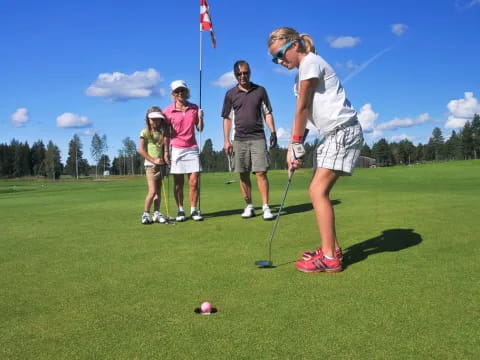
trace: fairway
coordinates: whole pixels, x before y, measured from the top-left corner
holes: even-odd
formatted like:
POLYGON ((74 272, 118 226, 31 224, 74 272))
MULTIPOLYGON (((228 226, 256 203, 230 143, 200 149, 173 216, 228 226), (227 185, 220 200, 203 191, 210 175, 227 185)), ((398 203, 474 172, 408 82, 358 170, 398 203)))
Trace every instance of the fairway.
MULTIPOLYGON (((345 270, 337 274, 304 274, 295 269, 294 262, 304 250, 317 248, 319 240, 307 189, 312 171, 302 170, 295 172, 273 242, 272 255, 275 269, 257 269, 253 261, 268 257, 268 241, 273 225, 257 217, 245 220, 240 217, 244 205, 236 176, 234 184, 226 185, 229 173, 210 173, 202 175, 201 207, 206 221, 180 223, 175 226, 157 224, 145 226, 139 223, 147 187, 143 177, 72 181, 0 180, 0 359, 401 359, 475 359, 480 351, 479 263, 480 165, 479 160, 385 168, 356 170, 354 176, 340 179, 331 196, 336 213, 338 238, 345 252, 345 270), (193 310, 204 301, 210 301, 219 311, 211 316, 196 315, 193 310)), ((272 210, 278 210, 287 181, 286 171, 271 171, 269 175, 272 210)), ((259 198, 254 181, 254 203, 261 214, 259 198)), ((174 213, 173 195, 169 209, 174 213)))

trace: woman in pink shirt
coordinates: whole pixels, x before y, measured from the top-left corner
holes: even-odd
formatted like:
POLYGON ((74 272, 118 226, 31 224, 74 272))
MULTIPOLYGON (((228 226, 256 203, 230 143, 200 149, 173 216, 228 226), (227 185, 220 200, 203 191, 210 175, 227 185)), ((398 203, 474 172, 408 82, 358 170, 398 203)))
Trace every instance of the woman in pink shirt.
POLYGON ((164 112, 171 126, 170 142, 171 148, 171 172, 174 176, 174 194, 178 209, 176 220, 181 221, 186 220, 185 213, 183 206, 184 192, 184 174, 188 174, 189 190, 189 196, 191 208, 191 218, 196 221, 204 220, 197 206, 199 195, 198 182, 201 169, 199 151, 195 136, 195 128, 199 131, 203 131, 203 111, 196 105, 187 101, 190 97, 190 92, 186 83, 182 80, 176 80, 171 83, 172 98, 174 103, 165 108, 164 112))

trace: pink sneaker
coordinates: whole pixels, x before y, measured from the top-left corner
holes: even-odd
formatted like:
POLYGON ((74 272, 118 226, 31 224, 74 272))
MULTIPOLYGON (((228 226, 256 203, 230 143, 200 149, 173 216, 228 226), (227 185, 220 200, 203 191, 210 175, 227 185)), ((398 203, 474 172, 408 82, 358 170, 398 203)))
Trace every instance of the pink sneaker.
MULTIPOLYGON (((321 248, 316 249, 318 250, 310 251, 306 251, 302 253, 301 258, 304 260, 311 260, 313 257, 318 256, 323 257, 323 253, 321 248)), ((343 260, 343 253, 341 248, 337 248, 335 251, 335 254, 337 258, 341 261, 343 260)))
POLYGON ((322 255, 323 256, 315 256, 310 260, 300 260, 296 262, 296 268, 300 271, 308 273, 326 272, 329 273, 339 272, 343 270, 340 260, 337 258, 331 260, 322 255))

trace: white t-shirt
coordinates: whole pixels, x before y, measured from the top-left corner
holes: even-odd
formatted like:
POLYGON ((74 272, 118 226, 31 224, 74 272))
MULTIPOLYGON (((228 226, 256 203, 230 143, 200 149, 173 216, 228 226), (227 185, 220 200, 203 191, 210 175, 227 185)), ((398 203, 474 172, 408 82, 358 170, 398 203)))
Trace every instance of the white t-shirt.
POLYGON ((313 53, 310 53, 301 60, 294 88, 294 93, 298 98, 300 81, 315 78, 319 79, 318 86, 315 91, 311 112, 309 119, 318 130, 320 135, 324 136, 333 130, 338 126, 347 122, 356 117, 357 114, 346 97, 344 90, 336 74, 330 65, 321 57, 313 53))

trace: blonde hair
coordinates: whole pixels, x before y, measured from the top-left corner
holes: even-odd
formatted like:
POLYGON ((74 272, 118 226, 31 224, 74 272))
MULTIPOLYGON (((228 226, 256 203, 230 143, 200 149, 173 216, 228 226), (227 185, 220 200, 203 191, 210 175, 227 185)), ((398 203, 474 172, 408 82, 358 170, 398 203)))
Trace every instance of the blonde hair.
POLYGON ((146 134, 149 139, 153 138, 152 137, 152 132, 155 131, 164 132, 166 126, 165 121, 166 117, 161 108, 157 106, 153 106, 147 110, 145 117, 146 129, 146 134), (158 112, 164 115, 165 119, 162 122, 158 129, 152 129, 152 127, 150 124, 148 116, 148 115, 153 112, 158 112))
POLYGON ((270 33, 267 45, 269 48, 275 41, 282 41, 282 45, 291 41, 298 41, 298 51, 304 53, 310 53, 308 52, 316 53, 316 52, 313 40, 308 34, 299 34, 295 29, 288 27, 281 27, 276 29, 270 33))

